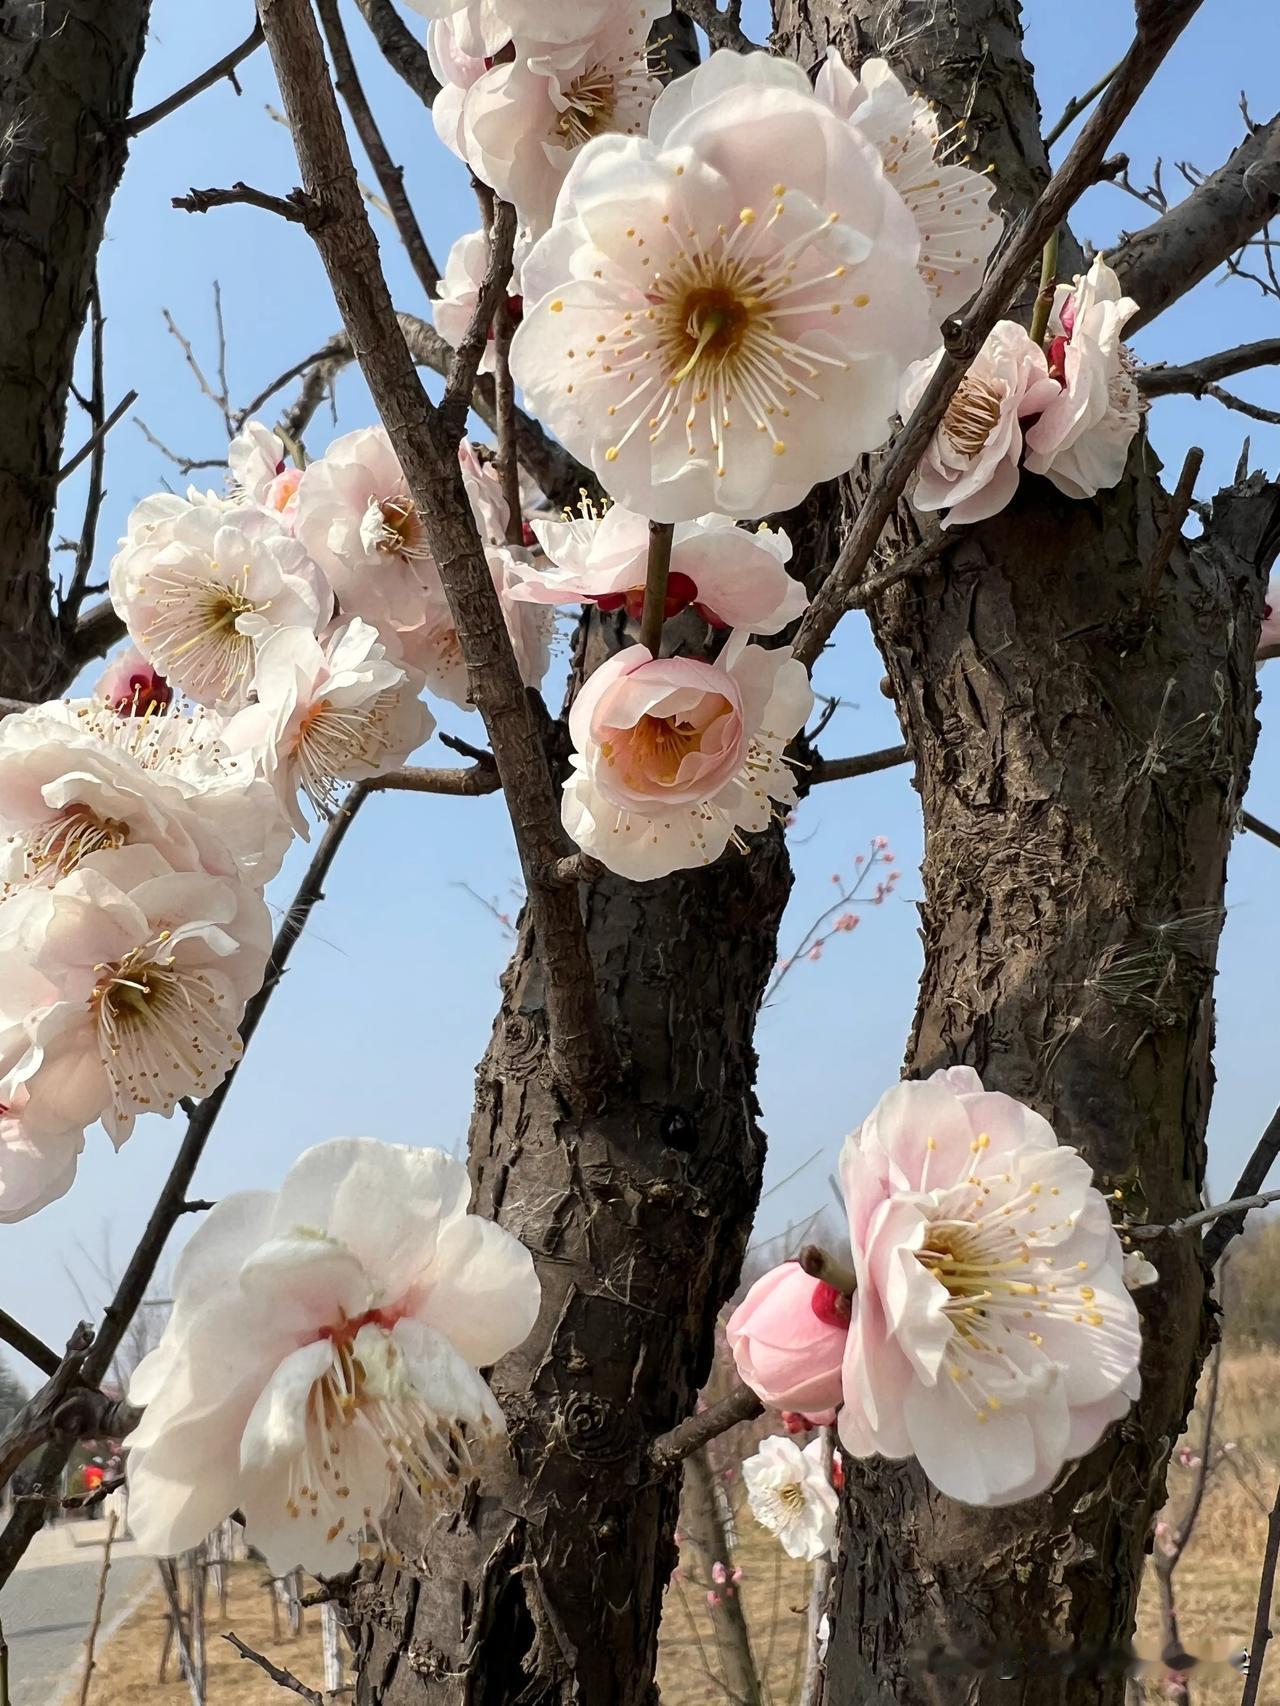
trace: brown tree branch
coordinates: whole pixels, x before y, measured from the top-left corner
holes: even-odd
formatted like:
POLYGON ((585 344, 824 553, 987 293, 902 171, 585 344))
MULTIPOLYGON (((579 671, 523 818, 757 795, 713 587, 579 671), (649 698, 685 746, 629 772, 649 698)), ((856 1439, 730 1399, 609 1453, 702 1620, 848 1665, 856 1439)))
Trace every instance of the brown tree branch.
POLYGON ((730 48, 740 52, 760 51, 759 45, 751 40, 742 29, 735 16, 720 10, 715 0, 680 0, 679 10, 704 30, 712 48, 730 48))
MULTIPOLYGON (((1280 1200, 1280 1190, 1235 1197, 1223 1203, 1209 1206, 1172 1222, 1163 1224, 1143 1223, 1130 1224, 1125 1227, 1126 1235, 1133 1241, 1148 1241, 1168 1235, 1180 1234, 1231 1217, 1237 1224, 1235 1230, 1242 1229, 1245 1215, 1252 1209, 1268 1206, 1280 1200)), ((1218 1241, 1223 1248, 1234 1234, 1233 1230, 1228 1232, 1226 1239, 1218 1241)), ((1209 1256, 1209 1238, 1207 1234, 1202 1247, 1209 1256)))
POLYGON ((922 541, 916 547, 885 567, 864 576, 849 594, 848 609, 863 609, 884 591, 915 575, 935 561, 947 549, 963 537, 965 529, 961 528, 940 530, 922 541))
POLYGON ((298 223, 310 230, 321 216, 317 205, 302 191, 295 189, 284 197, 264 192, 238 181, 229 188, 191 189, 186 196, 172 198, 171 205, 180 210, 202 214, 219 207, 238 204, 249 205, 275 214, 289 222, 298 223))
MULTIPOLYGON (((1280 1153, 1280 1108, 1277 1108, 1237 1181, 1232 1197, 1233 1202, 1252 1197, 1260 1191, 1280 1153)), ((1218 1219, 1205 1236, 1203 1244, 1205 1259, 1212 1265, 1217 1261, 1232 1239, 1244 1230, 1245 1212, 1236 1216, 1218 1219)))
POLYGON ((549 1061, 554 1078, 573 1097, 593 1098, 607 1070, 609 1043, 601 1019, 577 892, 547 881, 544 870, 566 850, 541 731, 520 676, 487 560, 463 486, 457 449, 494 306, 509 277, 515 215, 499 206, 494 221, 493 253, 470 329, 451 365, 441 409, 435 410, 418 377, 395 316, 355 173, 309 0, 260 0, 260 13, 296 148, 304 187, 325 214, 312 232, 373 399, 392 439, 442 579, 467 670, 470 696, 484 720, 511 817, 526 881, 529 917, 546 977, 549 1061))
POLYGON ((79 618, 69 647, 70 659, 77 670, 88 662, 105 654, 125 633, 125 624, 109 600, 104 600, 79 618))
POLYGON ((240 1656, 258 1667, 279 1686, 291 1691, 314 1706, 324 1706, 324 1695, 305 1684, 293 1673, 276 1665, 263 1655, 247 1645, 234 1632, 227 1632, 223 1637, 236 1649, 240 1656))
POLYGON ((1240 814, 1240 820, 1242 827, 1266 841, 1274 847, 1280 848, 1280 832, 1251 813, 1242 810, 1240 814))
POLYGON ((1198 395, 1211 397, 1225 407, 1262 423, 1272 425, 1280 424, 1280 411, 1269 409, 1245 399, 1215 383, 1204 385, 1198 395))
POLYGON ((1200 397, 1212 383, 1259 367, 1280 364, 1280 337, 1235 346, 1184 364, 1157 364, 1139 369, 1135 377, 1140 390, 1150 398, 1182 392, 1200 397))
POLYGON ((1280 119, 1279 115, 1251 132, 1222 166, 1151 224, 1126 239, 1109 257, 1126 293, 1138 301, 1138 311, 1125 330, 1130 337, 1224 263, 1280 211, 1280 119))
POLYGON ((1178 542, 1193 500, 1195 483, 1203 466, 1204 450, 1193 445, 1186 454, 1180 475, 1170 499, 1170 504, 1148 564, 1146 582, 1142 591, 1140 614, 1144 619, 1154 604, 1161 582, 1178 542))
POLYGON ((61 484, 68 477, 92 454, 97 460, 106 436, 138 398, 139 393, 135 390, 130 390, 95 430, 89 439, 58 471, 57 483, 61 484))
POLYGON ((668 1432, 655 1439, 650 1451, 651 1462, 659 1473, 665 1473, 676 1467, 689 1455, 739 1423, 763 1414, 764 1406, 754 1392, 744 1384, 739 1384, 731 1393, 716 1403, 686 1419, 668 1432))
POLYGON ((50 1347, 7 1312, 0 1308, 0 1340, 8 1344, 47 1376, 56 1374, 63 1359, 50 1347))
POLYGON ((404 170, 392 160, 360 82, 336 0, 317 0, 317 6, 335 70, 335 86, 347 107, 358 135, 372 166, 406 252, 426 296, 434 296, 441 276, 404 187, 404 170))
POLYGON ((29 1455, 52 1437, 54 1417, 66 1398, 82 1383, 84 1361, 94 1341, 93 1331, 87 1323, 81 1322, 72 1334, 47 1383, 22 1406, 0 1434, 0 1487, 4 1486, 15 1471, 29 1455))
POLYGON ((102 1620, 113 1545, 118 1521, 118 1513, 113 1510, 109 1516, 92 1618, 85 1645, 85 1659, 78 1702, 78 1706, 88 1706, 92 1678, 95 1667, 95 1648, 102 1620))
POLYGON ((1241 1706, 1258 1706, 1266 1650, 1272 1637, 1271 1616, 1278 1560, 1280 1560, 1280 1487, 1269 1517, 1252 1635, 1248 1656, 1248 1672, 1241 1698, 1241 1706))
POLYGON ((432 105, 440 86, 431 67, 429 56, 425 48, 403 22, 391 0, 356 0, 357 5, 388 64, 427 107, 432 105))
POLYGON ((807 778, 810 785, 855 778, 889 769, 909 762, 911 756, 904 744, 845 758, 829 759, 818 758, 814 761, 807 778))
POLYGON ((496 768, 491 764, 477 764, 469 768, 441 768, 407 767, 373 779, 365 785, 369 792, 415 792, 457 796, 481 796, 500 791, 501 786, 496 768))
POLYGON ((1201 0, 1176 0, 1139 14, 1134 42, 1064 161, 1024 219, 964 316, 945 322, 943 356, 920 402, 884 457, 864 503, 832 569, 800 625, 792 652, 811 668, 837 624, 927 444, 987 334, 1038 264, 1048 235, 1063 222, 1079 194, 1095 180, 1106 150, 1176 39, 1201 4, 1201 0))
POLYGON ((130 140, 168 116, 190 100, 224 78, 230 78, 238 93, 240 89, 233 75, 239 65, 263 43, 262 27, 255 21, 253 29, 243 42, 206 70, 159 103, 130 118, 124 128, 125 134, 130 140))
POLYGON ((105 440, 109 427, 106 418, 104 376, 104 319, 95 268, 89 299, 91 360, 89 411, 94 425, 89 483, 80 537, 77 543, 72 576, 58 607, 59 624, 66 638, 75 625, 87 593, 94 558, 98 524, 104 492, 105 440))

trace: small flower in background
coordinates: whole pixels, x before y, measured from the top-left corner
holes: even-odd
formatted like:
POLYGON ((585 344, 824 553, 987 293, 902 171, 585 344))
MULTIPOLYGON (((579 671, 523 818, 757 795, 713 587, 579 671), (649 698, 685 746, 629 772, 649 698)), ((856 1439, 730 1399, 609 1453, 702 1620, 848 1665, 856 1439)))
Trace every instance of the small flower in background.
POLYGON ((974 1505, 1007 1505, 1047 1489, 1066 1461, 1088 1452, 1138 1395, 1141 1336, 1137 1310, 1123 1280, 1123 1251, 1105 1200, 1093 1186, 1091 1168, 1034 1110, 1008 1096, 987 1090, 970 1067, 954 1067, 890 1090, 844 1147, 840 1165, 857 1283, 844 1368, 844 1404, 838 1419, 842 1446, 854 1458, 915 1456, 938 1490, 974 1505))
POLYGON ((1125 1255, 1123 1261, 1123 1276, 1126 1287, 1131 1291, 1138 1290, 1156 1282, 1159 1277, 1158 1270, 1146 1257, 1136 1250, 1130 1250, 1125 1255))
POLYGON ((506 1431, 502 1413, 480 1373, 528 1336, 539 1308, 540 1288, 528 1250, 502 1228, 467 1213, 471 1184, 464 1165, 439 1151, 338 1138, 305 1152, 276 1191, 237 1193, 221 1199, 185 1249, 174 1273, 174 1309, 159 1347, 138 1366, 129 1394, 147 1413, 129 1441, 130 1522, 143 1547, 164 1557, 192 1548, 232 1510, 243 1510, 248 1540, 265 1554, 275 1574, 299 1567, 330 1576, 355 1566, 364 1543, 380 1544, 384 1516, 400 1489, 447 1508, 506 1431))
POLYGON ((841 1371, 850 1313, 849 1302, 829 1285, 810 1276, 794 1261, 772 1269, 755 1282, 727 1321, 726 1336, 739 1376, 767 1406, 806 1416, 830 1410, 841 1400, 841 1371))
POLYGON ((757 1521, 776 1536, 789 1556, 813 1561, 830 1552, 835 1544, 838 1501, 823 1465, 824 1441, 819 1436, 802 1449, 786 1436, 772 1436, 763 1440, 757 1453, 743 1462, 742 1471, 750 1508, 757 1521))
POLYGON ((712 1590, 708 1590, 706 1594, 706 1600, 709 1607, 712 1608, 718 1607, 721 1603, 721 1595, 712 1590))
POLYGON ((1263 609, 1263 616, 1257 651, 1258 661, 1265 661, 1280 654, 1280 576, 1273 575, 1268 583, 1263 609))
POLYGON ((110 661, 94 688, 94 697, 100 700, 121 716, 144 716, 151 712, 167 710, 173 699, 173 690, 167 681, 133 644, 120 650, 110 661))

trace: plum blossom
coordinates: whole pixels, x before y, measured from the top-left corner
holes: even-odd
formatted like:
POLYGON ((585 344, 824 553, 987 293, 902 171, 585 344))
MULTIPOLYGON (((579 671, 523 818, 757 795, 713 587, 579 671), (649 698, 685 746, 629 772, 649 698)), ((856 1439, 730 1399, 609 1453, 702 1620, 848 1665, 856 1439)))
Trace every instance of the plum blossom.
POLYGON ((1140 1252, 1136 1250, 1130 1250, 1124 1255, 1122 1268, 1124 1284, 1132 1292, 1154 1283, 1159 1279, 1159 1273, 1154 1264, 1140 1252))
POLYGON ((913 215, 921 238, 919 270, 931 297, 934 325, 962 307, 980 286, 985 265, 1001 235, 1002 221, 990 205, 994 187, 991 178, 960 163, 940 160, 944 142, 932 107, 922 96, 909 94, 883 58, 866 59, 855 76, 832 45, 816 79, 816 94, 840 116, 850 121, 878 152, 887 177, 913 215))
POLYGON ((643 136, 650 111, 662 87, 649 65, 648 36, 657 7, 654 0, 615 0, 607 18, 591 31, 580 27, 568 42, 522 38, 516 55, 495 64, 469 85, 461 105, 461 153, 478 177, 514 205, 523 225, 536 238, 550 226, 559 192, 577 151, 592 138, 606 134, 643 136))
MULTIPOLYGON (((1060 394, 1060 385, 1050 376, 1045 355, 1018 323, 1000 320, 992 330, 960 384, 921 459, 912 504, 920 511, 948 510, 942 527, 985 520, 1008 505, 1017 489, 1023 442, 1022 419, 1039 414, 1060 394)), ((899 404, 906 419, 923 395, 942 357, 942 351, 911 366, 907 372, 899 404)))
POLYGON ((971 1067, 954 1067, 891 1089, 844 1146, 840 1165, 856 1276, 839 1423, 841 1444, 852 1457, 914 1455, 939 1491, 971 1504, 1006 1505, 1047 1490, 1066 1462, 1088 1452, 1138 1395, 1141 1340, 1137 1311, 1124 1283, 1120 1240, 1086 1162, 1035 1111, 1008 1096, 986 1090, 971 1067))
POLYGON ((83 1130, 77 1127, 37 1132, 30 1131, 23 1117, 28 1097, 24 1086, 18 1086, 8 1104, 0 1104, 0 1224, 11 1224, 28 1217, 67 1193, 74 1181, 83 1144, 83 1130))
POLYGON ((850 1317, 849 1302, 834 1287, 807 1274, 796 1261, 772 1269, 755 1282, 729 1318, 725 1334, 739 1375, 765 1405, 807 1417, 832 1410, 841 1402, 843 1359, 850 1317))
POLYGON ((1075 279, 1074 287, 1058 286, 1049 323, 1051 338, 1050 370, 1061 375, 1063 388, 1027 434, 1027 470, 1044 475, 1069 498, 1082 499, 1115 486, 1124 474, 1129 448, 1146 406, 1133 377, 1134 360, 1121 342, 1122 329, 1138 308, 1136 301, 1123 295, 1117 275, 1098 254, 1084 277, 1075 279))
POLYGON ((94 695, 120 715, 143 716, 153 712, 166 710, 173 701, 173 690, 165 679, 134 645, 122 648, 111 660, 95 686, 94 695))
MULTIPOLYGON (((450 346, 457 348, 463 340, 476 308, 489 257, 489 243, 483 229, 460 236, 451 247, 436 298, 432 304, 432 316, 437 331, 450 346)), ((520 269, 527 244, 523 239, 517 243, 511 282, 508 288, 507 307, 513 325, 518 325, 523 313, 523 301, 520 291, 520 269)), ((480 372, 494 371, 493 327, 480 366, 480 372)))
POLYGON ((238 1192, 220 1201, 183 1251, 174 1274, 174 1309, 159 1347, 138 1366, 129 1393, 146 1414, 129 1441, 130 1522, 144 1550, 167 1556, 189 1549, 233 1510, 243 1510, 248 1539, 280 1574, 298 1565, 320 1575, 341 1574, 380 1546, 385 1515, 402 1487, 434 1505, 455 1500, 466 1482, 481 1474, 506 1431, 502 1412, 479 1372, 527 1337, 540 1307, 539 1283, 529 1253, 509 1232, 466 1212, 471 1187, 464 1165, 442 1153, 356 1138, 332 1140, 302 1154, 277 1191, 238 1192))
MULTIPOLYGON (((173 745, 165 743, 171 726, 190 727, 178 713, 121 717, 102 706, 84 702, 50 702, 6 719, 0 729, 0 885, 52 884, 97 855, 132 845, 153 846, 173 869, 229 876, 251 873, 254 884, 262 884, 277 871, 289 838, 270 795, 249 778, 224 777, 227 790, 246 790, 242 803, 208 809, 203 788, 186 777, 173 745)), ((217 765, 218 745, 201 743, 200 764, 208 769, 217 765)))
POLYGON ((283 532, 277 520, 252 507, 230 508, 203 504, 191 506, 149 539, 126 541, 112 564, 111 598, 139 649, 173 686, 204 706, 243 703, 260 641, 277 629, 296 626, 314 634, 329 622, 333 602, 329 587, 300 544, 283 532))
POLYGON ((281 630, 260 648, 253 678, 255 701, 230 720, 223 735, 230 750, 252 752, 298 834, 309 840, 309 827, 298 803, 301 790, 319 818, 333 816, 342 784, 371 778, 395 767, 430 736, 435 722, 419 697, 420 683, 402 666, 389 660, 376 630, 355 617, 322 643, 299 630, 281 630))
POLYGON ((553 228, 532 249, 521 274, 526 313, 513 341, 511 367, 531 406, 619 502, 658 521, 679 522, 714 511, 739 519, 793 506, 817 481, 840 474, 886 437, 902 373, 928 346, 928 296, 916 271, 920 243, 914 221, 886 178, 874 148, 813 95, 799 66, 768 55, 718 52, 696 70, 669 83, 651 111, 648 138, 600 136, 579 150, 560 194, 553 228))
POLYGON ((743 849, 742 833, 763 830, 781 805, 795 803, 794 780, 782 757, 787 743, 803 725, 814 703, 806 672, 785 647, 767 651, 734 634, 715 665, 690 658, 653 658, 644 645, 628 646, 597 669, 578 694, 569 717, 574 767, 564 786, 563 825, 577 845, 622 876, 641 881, 713 862, 731 842, 743 849))
POLYGON ((269 915, 260 893, 233 879, 173 870, 153 847, 130 846, 99 855, 50 888, 27 887, 0 907, 0 1102, 12 1109, 17 1091, 26 1092, 21 1118, 32 1133, 80 1131, 100 1117, 117 1147, 129 1137, 139 1113, 171 1114, 181 1097, 205 1095, 219 1083, 241 1054, 237 1030, 247 1000, 261 985, 271 939, 269 915))
MULTIPOLYGON (((520 45, 527 41, 570 43, 605 26, 618 0, 408 0, 412 7, 433 21, 445 20, 454 33, 461 51, 474 58, 496 55, 513 40, 520 45)), ((433 37, 440 26, 436 21, 431 32, 433 37)))
POLYGON ((291 532, 302 469, 288 465, 284 441, 260 422, 250 421, 229 444, 228 462, 234 493, 243 500, 279 516, 284 527, 291 532))
MULTIPOLYGON (((491 546, 485 551, 522 681, 531 688, 540 684, 549 667, 554 617, 549 609, 519 599, 516 591, 527 571, 523 553, 500 546, 491 546)), ((471 709, 465 662, 453 620, 442 592, 427 608, 423 623, 415 633, 401 636, 405 657, 424 677, 428 691, 464 709, 471 709)))
POLYGON ((802 1449, 788 1436, 771 1436, 762 1441, 757 1453, 743 1462, 742 1473, 750 1509, 757 1522, 774 1534, 790 1557, 814 1561, 830 1553, 835 1546, 838 1499, 823 1463, 825 1441, 819 1435, 802 1449))
MULTIPOLYGON (((785 572, 793 552, 787 533, 768 529, 744 530, 722 515, 709 515, 675 526, 666 609, 668 618, 691 606, 713 627, 740 629, 757 634, 775 634, 802 614, 808 601, 802 584, 785 572)), ((532 565, 512 593, 517 599, 550 604, 592 602, 605 611, 623 609, 637 623, 642 615, 649 545, 648 519, 615 504, 602 513, 588 504, 581 516, 564 520, 534 517, 530 523, 548 563, 532 565)))
POLYGON ((1257 652, 1258 662, 1265 661, 1280 654, 1280 575, 1273 575, 1269 580, 1264 600, 1262 621, 1257 652))

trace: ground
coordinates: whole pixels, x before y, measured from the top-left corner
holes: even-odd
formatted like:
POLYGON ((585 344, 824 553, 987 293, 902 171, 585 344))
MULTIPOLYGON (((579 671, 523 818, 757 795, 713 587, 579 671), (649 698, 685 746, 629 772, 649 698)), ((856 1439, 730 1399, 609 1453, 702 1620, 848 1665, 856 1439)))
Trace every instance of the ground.
MULTIPOLYGON (((1174 1579, 1184 1648, 1218 1662, 1191 1679, 1193 1706, 1238 1706, 1241 1679, 1221 1662, 1250 1638, 1268 1512, 1280 1473, 1280 1352, 1234 1352, 1224 1357, 1213 1467, 1195 1531, 1174 1579)), ((18 1573, 0 1600, 0 1613, 11 1649, 12 1706, 71 1706, 77 1699, 84 1643, 97 1584, 98 1566, 58 1539, 65 1561, 50 1564, 50 1537, 34 1565, 18 1573)), ((724 1484, 735 1511, 737 1538, 730 1563, 744 1572, 739 1583, 768 1706, 789 1706, 796 1698, 803 1661, 808 1593, 808 1568, 791 1562, 743 1508, 739 1480, 730 1467, 724 1484)), ((289 1697, 220 1638, 229 1629, 319 1690, 323 1685, 318 1611, 308 1611, 302 1636, 274 1638, 265 1569, 249 1563, 233 1566, 226 1621, 217 1616, 216 1595, 209 1595, 208 1706, 278 1706, 289 1697)), ((163 1686, 156 1679, 165 1621, 159 1589, 146 1586, 155 1567, 124 1548, 112 1568, 105 1626, 87 1706, 188 1706, 190 1693, 174 1672, 163 1686)), ((695 1559, 686 1555, 668 1595, 659 1674, 664 1706, 728 1701, 708 1592, 723 1592, 725 1585, 704 1582, 695 1559)), ((1204 1389, 1171 1468, 1166 1522, 1176 1525, 1193 1491, 1204 1428, 1204 1389)), ((1149 1579, 1140 1614, 1138 1648, 1154 1654, 1161 1646, 1155 1583, 1149 1579)), ((1146 1684, 1145 1706, 1169 1699, 1159 1679, 1146 1684)), ((1264 1690, 1263 1699, 1280 1699, 1280 1676, 1264 1690)), ((1271 1657, 1280 1673, 1280 1648, 1271 1657)))

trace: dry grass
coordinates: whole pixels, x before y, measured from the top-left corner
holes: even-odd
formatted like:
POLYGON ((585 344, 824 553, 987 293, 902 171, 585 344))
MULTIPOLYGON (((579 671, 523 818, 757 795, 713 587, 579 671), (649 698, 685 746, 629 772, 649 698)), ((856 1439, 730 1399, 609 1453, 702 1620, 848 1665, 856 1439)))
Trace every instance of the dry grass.
MULTIPOLYGON (((240 1657, 223 1636, 228 1630, 315 1689, 324 1690, 319 1611, 305 1611, 302 1635, 294 1639, 288 1634, 287 1619, 281 1614, 282 1638, 274 1639, 266 1570, 257 1563, 230 1564, 227 1620, 219 1618, 217 1596, 210 1588, 207 1613, 207 1698, 210 1706, 279 1706, 295 1696, 281 1689, 256 1666, 240 1657)), ((190 1706, 190 1691, 178 1675, 176 1655, 170 1658, 168 1682, 156 1681, 166 1622, 165 1602, 158 1583, 100 1652, 89 1697, 89 1706, 190 1706)))

